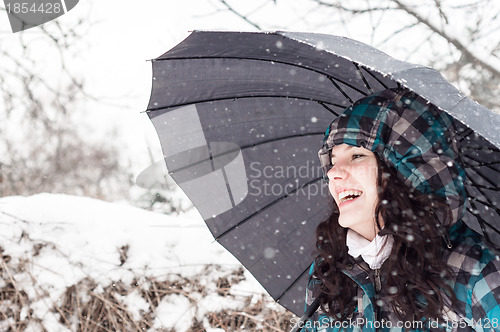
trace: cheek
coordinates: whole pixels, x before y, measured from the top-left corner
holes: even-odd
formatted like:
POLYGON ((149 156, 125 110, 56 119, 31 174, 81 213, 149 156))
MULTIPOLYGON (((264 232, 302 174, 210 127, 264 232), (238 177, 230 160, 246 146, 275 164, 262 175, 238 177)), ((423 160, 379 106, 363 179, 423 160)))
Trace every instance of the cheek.
POLYGON ((369 189, 370 193, 370 197, 373 205, 377 205, 379 197, 378 178, 378 173, 377 168, 372 168, 370 172, 368 177, 367 182, 370 183, 369 189))
POLYGON ((328 184, 329 191, 331 195, 334 199, 336 202, 336 196, 334 191, 334 187, 332 181, 329 181, 328 184))
POLYGON ((369 187, 375 187, 375 189, 377 185, 378 169, 377 165, 369 165, 365 167, 364 167, 362 171, 362 173, 363 183, 367 185, 369 187))

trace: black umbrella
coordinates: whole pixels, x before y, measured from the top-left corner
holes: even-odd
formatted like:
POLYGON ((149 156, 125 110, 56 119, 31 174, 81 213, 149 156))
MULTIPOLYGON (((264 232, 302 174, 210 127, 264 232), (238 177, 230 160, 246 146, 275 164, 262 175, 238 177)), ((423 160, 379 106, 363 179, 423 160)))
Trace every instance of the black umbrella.
POLYGON ((169 173, 196 206, 215 238, 251 272, 275 300, 297 315, 302 315, 308 270, 313 258, 316 225, 330 215, 331 207, 317 156, 326 127, 342 110, 353 102, 376 91, 402 85, 419 94, 456 118, 459 149, 468 177, 466 186, 469 202, 465 221, 474 229, 500 245, 500 213, 498 205, 500 196, 496 182, 500 175, 500 116, 467 98, 450 84, 435 70, 397 60, 374 48, 356 41, 336 36, 286 32, 264 33, 220 32, 193 32, 186 40, 153 61, 153 84, 148 113, 159 135, 169 173))

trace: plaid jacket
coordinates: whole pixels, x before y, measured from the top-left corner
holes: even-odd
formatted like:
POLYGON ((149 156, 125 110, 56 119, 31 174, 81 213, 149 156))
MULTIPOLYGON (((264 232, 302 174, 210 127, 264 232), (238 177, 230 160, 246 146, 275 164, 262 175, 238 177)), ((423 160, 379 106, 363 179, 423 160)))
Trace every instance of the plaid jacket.
MULTIPOLYGON (((473 330, 481 331, 500 330, 500 262, 496 252, 486 246, 482 238, 462 223, 461 219, 465 211, 466 198, 464 186, 465 176, 454 141, 454 130, 451 117, 409 90, 401 89, 389 89, 369 96, 358 101, 332 122, 326 133, 323 147, 318 153, 325 175, 330 166, 330 151, 333 146, 344 143, 350 145, 364 147, 376 153, 388 165, 395 168, 398 176, 406 184, 425 194, 430 193, 443 197, 451 209, 453 216, 449 236, 454 246, 443 257, 456 275, 450 282, 457 298, 454 308, 446 308, 449 323, 440 327, 438 322, 429 322, 424 326, 422 322, 400 322, 385 299, 377 298, 374 285, 374 273, 362 260, 354 261, 352 269, 342 271, 354 280, 358 287, 358 302, 356 311, 348 322, 337 322, 318 310, 306 326, 308 331, 329 331, 344 330, 348 331, 403 330, 426 331, 436 329, 452 331, 473 330)), ((306 306, 310 305, 318 294, 318 281, 311 278, 307 289, 306 306)), ((311 266, 311 276, 315 266, 311 266)))
MULTIPOLYGON (((358 289, 358 302, 356 310, 350 320, 345 322, 335 321, 319 309, 305 326, 304 330, 312 332, 333 331, 428 331, 436 330, 457 331, 500 331, 500 260, 497 252, 486 245, 482 237, 461 222, 457 222, 450 230, 450 239, 453 245, 443 258, 452 269, 454 274, 454 279, 450 283, 455 293, 457 300, 452 308, 445 308, 447 320, 425 322, 421 321, 409 322, 400 322, 384 298, 377 298, 374 283, 373 271, 363 261, 357 261, 350 270, 342 271, 356 282, 358 289)), ((306 309, 318 295, 319 282, 317 279, 311 278, 308 285, 306 297, 306 309)), ((314 270, 311 265, 310 276, 314 270)), ((382 279, 382 288, 385 283, 382 279)))

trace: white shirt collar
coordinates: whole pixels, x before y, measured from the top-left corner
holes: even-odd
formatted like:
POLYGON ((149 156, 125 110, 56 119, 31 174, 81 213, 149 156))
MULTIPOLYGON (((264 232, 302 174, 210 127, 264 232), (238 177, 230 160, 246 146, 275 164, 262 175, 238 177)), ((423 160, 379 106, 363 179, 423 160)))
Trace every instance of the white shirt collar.
POLYGON ((363 260, 369 265, 371 269, 376 269, 380 268, 385 260, 387 259, 391 252, 394 240, 392 235, 387 235, 381 236, 377 234, 375 238, 371 241, 367 240, 356 232, 348 228, 346 242, 349 255, 355 258, 362 256, 363 260))

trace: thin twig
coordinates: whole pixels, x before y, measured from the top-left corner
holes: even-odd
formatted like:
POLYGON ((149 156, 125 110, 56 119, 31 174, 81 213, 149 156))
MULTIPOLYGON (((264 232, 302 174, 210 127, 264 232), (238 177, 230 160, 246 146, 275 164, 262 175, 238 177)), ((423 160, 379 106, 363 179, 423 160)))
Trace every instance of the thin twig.
POLYGON ((348 8, 343 6, 339 3, 330 3, 320 0, 314 0, 313 1, 322 6, 335 8, 343 11, 352 13, 353 14, 358 14, 369 13, 375 11, 382 11, 393 10, 396 8, 390 7, 373 7, 365 9, 358 9, 348 8))
POLYGON ((475 63, 489 71, 495 76, 500 76, 500 70, 498 70, 491 65, 485 62, 474 55, 468 48, 455 38, 449 35, 440 29, 428 20, 423 17, 409 7, 398 0, 392 0, 399 8, 415 18, 421 23, 453 45, 464 55, 468 62, 475 63))
POLYGON ((220 0, 221 3, 225 5, 227 9, 236 15, 241 18, 246 22, 253 26, 259 30, 262 30, 261 27, 252 21, 246 16, 242 14, 237 11, 224 0, 220 0))

